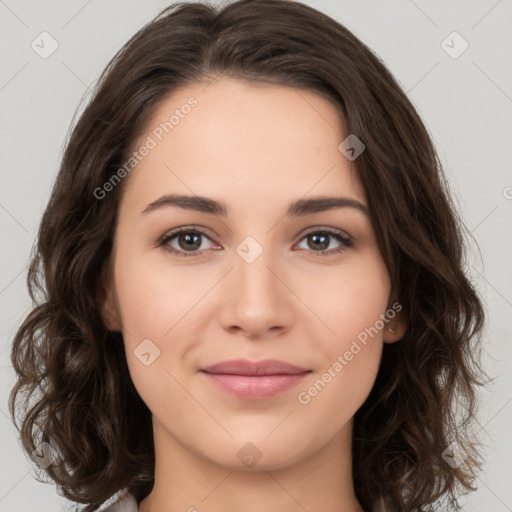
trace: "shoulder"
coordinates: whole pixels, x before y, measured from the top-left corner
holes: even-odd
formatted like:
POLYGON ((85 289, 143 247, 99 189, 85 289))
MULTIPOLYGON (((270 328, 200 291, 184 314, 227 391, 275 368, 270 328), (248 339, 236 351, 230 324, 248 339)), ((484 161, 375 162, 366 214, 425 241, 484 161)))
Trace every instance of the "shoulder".
POLYGON ((138 506, 134 496, 130 493, 129 493, 127 487, 112 496, 101 505, 95 512, 138 512, 138 506))

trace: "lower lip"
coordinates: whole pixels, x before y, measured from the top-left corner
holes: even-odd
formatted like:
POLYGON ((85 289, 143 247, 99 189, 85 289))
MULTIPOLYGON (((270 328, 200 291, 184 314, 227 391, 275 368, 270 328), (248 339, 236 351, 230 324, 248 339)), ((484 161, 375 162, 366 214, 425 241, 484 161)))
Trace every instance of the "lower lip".
POLYGON ((273 397, 295 386, 303 380, 310 372, 290 375, 280 375, 250 376, 226 374, 217 374, 202 372, 208 379, 220 389, 239 398, 249 400, 264 399, 273 397))

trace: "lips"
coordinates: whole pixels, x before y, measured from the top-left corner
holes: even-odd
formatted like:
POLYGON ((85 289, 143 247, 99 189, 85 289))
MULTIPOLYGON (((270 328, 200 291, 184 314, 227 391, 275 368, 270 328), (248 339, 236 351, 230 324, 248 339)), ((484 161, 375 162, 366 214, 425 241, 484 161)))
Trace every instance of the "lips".
POLYGON ((273 397, 297 385, 311 370, 278 360, 267 360, 254 362, 242 359, 220 362, 204 368, 201 371, 208 380, 223 391, 240 398, 248 400, 263 399, 273 397))
POLYGON ((205 368, 202 370, 208 373, 217 374, 243 375, 250 376, 281 375, 293 375, 307 372, 311 370, 303 368, 278 360, 266 360, 258 362, 253 362, 242 359, 238 359, 219 363, 205 368))

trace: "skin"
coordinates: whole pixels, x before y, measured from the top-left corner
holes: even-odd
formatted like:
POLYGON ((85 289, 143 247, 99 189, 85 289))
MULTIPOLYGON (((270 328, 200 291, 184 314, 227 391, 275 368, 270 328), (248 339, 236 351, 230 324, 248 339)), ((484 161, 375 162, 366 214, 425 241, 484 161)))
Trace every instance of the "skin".
MULTIPOLYGON (((345 196, 368 205, 353 164, 337 148, 347 135, 339 112, 328 101, 311 92, 221 77, 210 83, 196 83, 173 93, 160 103, 139 143, 193 95, 199 102, 125 179, 112 257, 112 271, 104 302, 104 315, 109 329, 122 331, 130 373, 137 390, 152 412, 156 459, 155 484, 152 492, 139 506, 139 512, 176 511, 333 511, 362 512, 353 490, 351 450, 353 416, 370 393, 379 366, 383 343, 401 339, 405 329, 399 314, 374 336, 308 404, 301 404, 296 397, 319 379, 365 328, 372 327, 393 303, 389 276, 368 217, 356 208, 342 208, 296 217, 284 216, 289 202, 316 196, 345 196), (241 400, 214 387, 199 370, 205 366, 235 358, 258 361, 272 357, 312 370, 298 386, 265 400, 241 400), (165 194, 199 195, 223 201, 230 211, 226 218, 167 205, 142 215, 147 206, 165 194), (208 235, 200 238, 202 254, 182 258, 157 245, 158 240, 175 227, 200 226, 208 235), (339 253, 325 254, 344 245, 331 235, 320 249, 303 233, 311 228, 333 228, 350 236, 354 244, 339 253), (253 237, 264 251, 250 264, 235 251, 247 236, 253 237), (147 367, 133 353, 145 338, 159 348, 161 354, 147 367), (250 468, 236 454, 247 444, 262 457, 250 468)), ((187 254, 187 244, 176 237, 166 243, 187 254)))

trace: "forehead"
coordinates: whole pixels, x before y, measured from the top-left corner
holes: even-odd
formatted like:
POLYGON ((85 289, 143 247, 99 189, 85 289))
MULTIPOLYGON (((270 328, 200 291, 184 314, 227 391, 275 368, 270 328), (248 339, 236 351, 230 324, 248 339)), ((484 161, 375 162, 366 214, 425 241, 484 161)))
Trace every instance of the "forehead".
POLYGON ((347 136, 341 114, 328 100, 312 92, 285 86, 244 81, 228 78, 219 78, 211 82, 194 83, 173 92, 161 101, 146 124, 146 128, 135 146, 135 150, 145 145, 152 147, 136 166, 135 171, 130 175, 126 193, 148 201, 161 194, 177 192, 222 198, 226 202, 240 202, 240 198, 248 198, 288 203, 289 199, 310 195, 348 195, 365 203, 364 191, 357 177, 354 163, 347 160, 337 147, 347 136))

